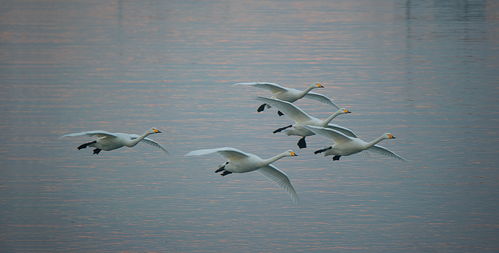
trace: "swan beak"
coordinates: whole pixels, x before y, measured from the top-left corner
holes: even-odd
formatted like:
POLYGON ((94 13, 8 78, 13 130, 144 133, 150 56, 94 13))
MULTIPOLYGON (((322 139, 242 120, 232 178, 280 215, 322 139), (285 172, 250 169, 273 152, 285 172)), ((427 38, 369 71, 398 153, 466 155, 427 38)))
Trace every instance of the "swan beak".
POLYGON ((153 129, 153 132, 156 133, 163 133, 161 131, 157 129, 153 129))
POLYGON ((322 84, 318 83, 316 83, 316 87, 319 88, 324 88, 324 86, 322 84))
POLYGON ((291 151, 290 154, 292 156, 298 156, 295 152, 291 151))
POLYGON ((388 138, 391 139, 396 139, 396 137, 391 134, 388 134, 388 138))
POLYGON ((352 112, 347 109, 345 109, 342 111, 346 114, 350 113, 352 112))

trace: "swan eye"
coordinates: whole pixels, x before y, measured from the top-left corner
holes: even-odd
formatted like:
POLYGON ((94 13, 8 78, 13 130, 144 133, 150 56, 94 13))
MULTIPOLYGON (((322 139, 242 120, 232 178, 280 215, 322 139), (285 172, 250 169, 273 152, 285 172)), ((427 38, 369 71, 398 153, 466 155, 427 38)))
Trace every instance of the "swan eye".
POLYGON ((322 84, 318 83, 316 83, 316 87, 319 88, 324 88, 324 86, 322 84))

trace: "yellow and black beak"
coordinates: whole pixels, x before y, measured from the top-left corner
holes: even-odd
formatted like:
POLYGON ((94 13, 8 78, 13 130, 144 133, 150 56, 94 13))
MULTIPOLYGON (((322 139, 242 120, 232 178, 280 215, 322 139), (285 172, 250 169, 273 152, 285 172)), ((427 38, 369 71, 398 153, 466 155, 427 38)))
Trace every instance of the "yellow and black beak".
POLYGON ((290 154, 292 156, 298 156, 295 152, 291 151, 290 154))
POLYGON ((388 134, 388 138, 391 139, 396 139, 396 137, 394 135, 390 134, 388 134))
POLYGON ((155 128, 153 128, 153 132, 156 133, 163 133, 161 131, 155 128))
POLYGON ((322 84, 318 83, 316 83, 316 87, 319 88, 324 88, 324 86, 322 84))
POLYGON ((350 113, 352 112, 347 109, 345 109, 342 111, 346 114, 350 113))

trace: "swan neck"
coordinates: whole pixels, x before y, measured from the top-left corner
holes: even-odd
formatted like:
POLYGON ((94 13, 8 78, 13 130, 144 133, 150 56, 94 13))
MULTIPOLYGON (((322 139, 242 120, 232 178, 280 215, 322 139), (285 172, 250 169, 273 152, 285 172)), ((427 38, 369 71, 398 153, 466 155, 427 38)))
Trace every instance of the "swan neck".
POLYGON ((308 89, 303 90, 301 94, 300 93, 300 97, 302 97, 306 95, 308 93, 313 89, 315 88, 315 86, 311 86, 307 88, 308 89))
POLYGON ((287 156, 288 152, 284 152, 286 153, 282 153, 277 155, 264 160, 265 164, 267 165, 272 163, 286 156, 287 156))
POLYGON ((367 148, 369 148, 375 145, 385 139, 385 137, 383 136, 381 136, 377 138, 367 144, 367 148))
POLYGON ((327 126, 331 121, 339 115, 342 114, 338 111, 336 112, 331 115, 326 119, 325 119, 323 123, 323 127, 327 126))
POLYGON ((133 140, 129 143, 128 147, 132 147, 136 145, 145 138, 152 133, 148 132, 145 132, 144 134, 133 140))

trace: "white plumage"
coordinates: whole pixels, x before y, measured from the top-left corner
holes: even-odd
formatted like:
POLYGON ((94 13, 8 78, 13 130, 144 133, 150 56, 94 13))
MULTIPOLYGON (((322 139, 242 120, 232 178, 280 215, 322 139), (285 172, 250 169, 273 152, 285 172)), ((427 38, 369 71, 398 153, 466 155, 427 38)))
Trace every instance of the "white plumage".
POLYGON ((282 153, 267 159, 263 159, 253 154, 244 152, 235 148, 227 147, 222 148, 208 149, 204 149, 192 151, 186 154, 186 156, 192 156, 205 155, 214 153, 218 153, 228 160, 219 167, 216 172, 222 172, 221 176, 224 176, 233 173, 245 173, 253 171, 257 171, 269 179, 275 182, 280 186, 287 191, 294 203, 298 201, 298 196, 288 177, 285 173, 274 166, 271 163, 287 156, 297 156, 296 153, 291 150, 282 153))

